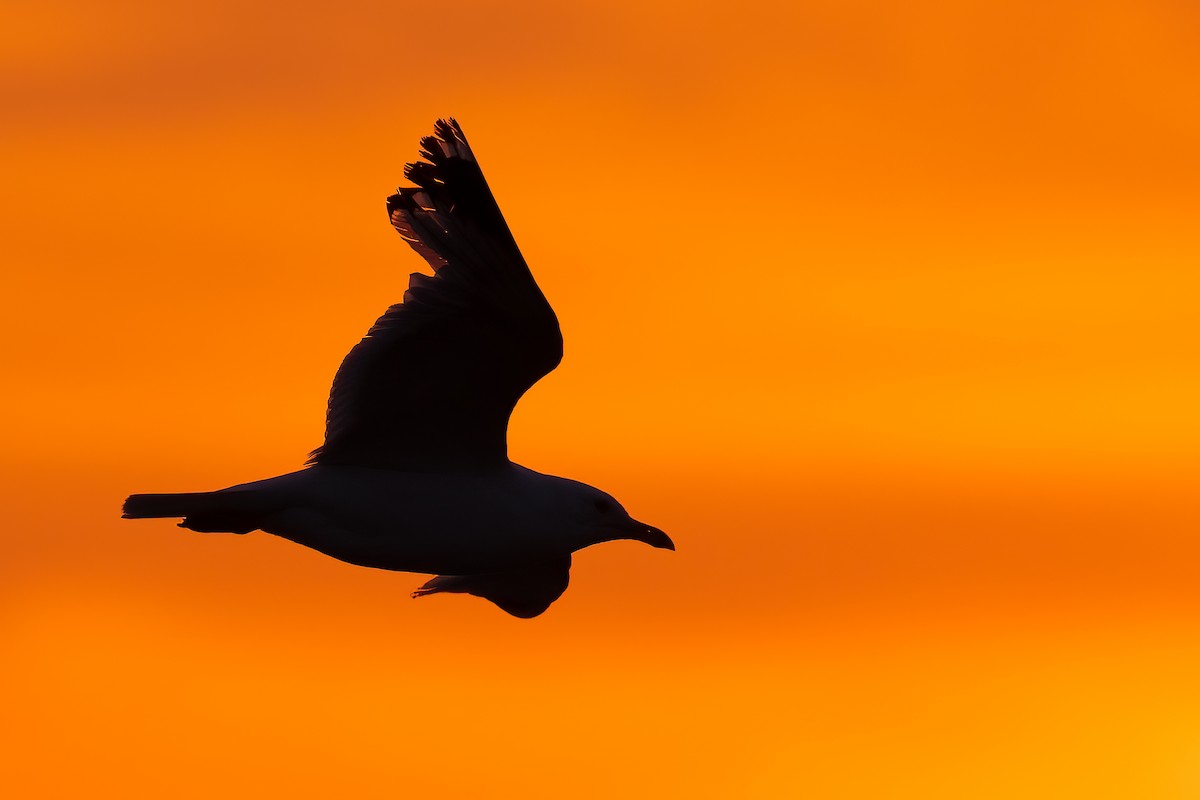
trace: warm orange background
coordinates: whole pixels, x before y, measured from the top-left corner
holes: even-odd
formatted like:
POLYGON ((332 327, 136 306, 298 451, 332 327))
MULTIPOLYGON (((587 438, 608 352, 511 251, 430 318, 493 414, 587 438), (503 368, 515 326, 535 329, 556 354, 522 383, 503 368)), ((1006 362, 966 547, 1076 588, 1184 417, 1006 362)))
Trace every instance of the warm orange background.
POLYGON ((1196 316, 1200 246, 1200 14, 1187 1, 1041 2, 595 2, 77 2, 17 3, 0 29, 0 110, 3 115, 4 395, 0 792, 10 797, 1200 798, 1200 334, 1196 316), (678 541, 676 555, 625 542, 580 553, 569 593, 541 619, 520 622, 473 598, 408 599, 421 577, 356 569, 267 536, 206 536, 117 517, 127 492, 210 489, 294 469, 319 442, 327 386, 342 356, 422 265, 387 225, 382 203, 437 115, 459 117, 567 337, 567 360, 519 406, 510 435, 515 460, 602 486, 678 541))

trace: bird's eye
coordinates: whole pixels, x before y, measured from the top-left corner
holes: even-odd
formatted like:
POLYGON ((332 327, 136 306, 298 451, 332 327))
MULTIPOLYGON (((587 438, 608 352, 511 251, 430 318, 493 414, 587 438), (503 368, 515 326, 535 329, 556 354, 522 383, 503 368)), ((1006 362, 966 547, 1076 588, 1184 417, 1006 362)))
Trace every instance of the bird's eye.
POLYGON ((611 503, 607 500, 603 499, 599 499, 593 502, 596 510, 601 513, 607 513, 611 508, 611 503))

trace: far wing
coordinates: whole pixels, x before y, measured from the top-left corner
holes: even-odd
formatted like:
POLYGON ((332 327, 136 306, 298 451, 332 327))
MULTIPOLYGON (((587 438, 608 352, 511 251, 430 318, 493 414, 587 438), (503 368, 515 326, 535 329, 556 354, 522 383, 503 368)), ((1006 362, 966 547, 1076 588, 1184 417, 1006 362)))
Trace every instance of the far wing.
POLYGON ((324 445, 313 452, 310 462, 425 471, 479 467, 507 461, 506 430, 511 411, 526 390, 560 363, 563 343, 556 316, 533 279, 457 121, 437 121, 434 135, 421 139, 423 160, 405 165, 405 176, 418 186, 401 189, 386 202, 391 221, 399 233, 433 268, 434 276, 413 272, 402 302, 389 308, 344 360, 335 377, 329 400, 324 445))
POLYGON ((531 618, 539 615, 561 596, 568 586, 571 557, 567 555, 512 571, 479 575, 437 576, 412 593, 413 598, 444 592, 469 594, 489 600, 511 615, 523 618, 531 618))

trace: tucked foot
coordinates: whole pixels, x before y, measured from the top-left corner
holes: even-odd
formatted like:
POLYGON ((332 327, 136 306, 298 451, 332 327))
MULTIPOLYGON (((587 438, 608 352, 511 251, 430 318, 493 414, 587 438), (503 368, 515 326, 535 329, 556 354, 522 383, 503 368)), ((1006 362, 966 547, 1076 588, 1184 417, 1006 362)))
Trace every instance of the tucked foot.
POLYGON ((207 513, 202 515, 189 515, 182 522, 178 523, 178 527, 202 533, 221 533, 246 534, 258 528, 258 519, 256 515, 220 513, 221 514, 207 513))

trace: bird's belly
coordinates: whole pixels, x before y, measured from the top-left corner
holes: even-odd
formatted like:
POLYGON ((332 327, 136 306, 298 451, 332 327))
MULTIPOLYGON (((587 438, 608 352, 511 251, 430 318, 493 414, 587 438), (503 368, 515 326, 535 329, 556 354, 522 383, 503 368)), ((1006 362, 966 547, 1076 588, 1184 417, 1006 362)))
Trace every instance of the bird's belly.
POLYGON ((477 479, 364 470, 313 470, 314 478, 304 493, 303 504, 273 519, 264 529, 347 562, 384 569, 441 574, 472 574, 505 570, 524 563, 541 552, 538 538, 519 512, 514 514, 512 499, 487 481, 477 479))

